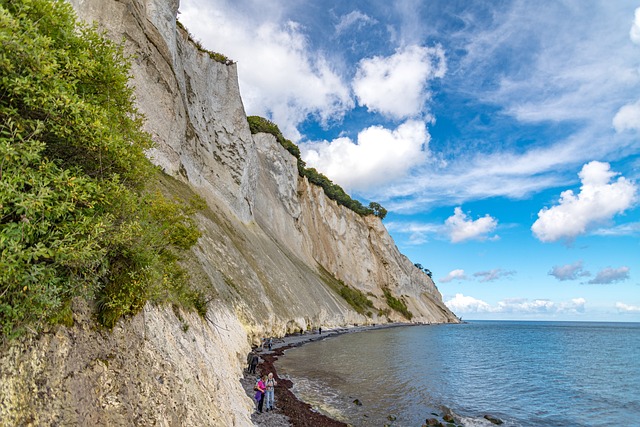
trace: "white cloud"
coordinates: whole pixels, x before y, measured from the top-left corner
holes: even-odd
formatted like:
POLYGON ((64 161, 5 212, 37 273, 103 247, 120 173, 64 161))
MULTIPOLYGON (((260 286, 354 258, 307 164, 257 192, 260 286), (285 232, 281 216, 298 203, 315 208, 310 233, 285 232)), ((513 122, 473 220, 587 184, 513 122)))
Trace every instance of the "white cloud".
POLYGON ((447 239, 454 243, 461 242, 467 240, 478 240, 483 241, 488 239, 495 240, 498 236, 489 236, 490 233, 495 230, 498 221, 488 215, 476 220, 470 220, 460 207, 456 207, 452 216, 446 219, 444 224, 406 222, 408 223, 392 222, 386 224, 388 230, 394 232, 411 233, 410 239, 412 244, 420 244, 426 241, 429 234, 436 235, 443 239, 447 239))
POLYGON ((622 281, 629 279, 630 268, 626 266, 623 266, 618 268, 613 268, 609 267, 602 270, 597 273, 596 277, 588 282, 590 284, 610 284, 622 281))
POLYGON ((278 23, 277 8, 268 7, 253 16, 242 12, 241 7, 222 0, 192 0, 181 4, 179 19, 185 23, 192 33, 196 34, 206 48, 221 52, 237 62, 239 83, 244 105, 249 115, 259 115, 271 118, 288 138, 295 141, 301 137, 296 127, 310 115, 314 115, 324 122, 339 118, 354 106, 349 87, 332 67, 330 62, 323 54, 312 51, 301 26, 293 21, 278 23))
POLYGON ((633 313, 634 312, 640 312, 640 306, 627 305, 627 304, 621 302, 617 302, 615 305, 616 309, 620 312, 629 312, 633 313))
POLYGON ((477 272, 472 276, 480 278, 480 282, 486 282, 495 281, 504 277, 507 277, 515 275, 515 271, 509 271, 501 269, 491 269, 493 270, 477 272))
POLYGON ((635 18, 630 31, 629 36, 633 43, 640 45, 640 8, 635 9, 635 18))
POLYGON ((416 117, 424 115, 427 102, 431 96, 428 84, 431 79, 443 77, 446 71, 446 65, 444 51, 440 46, 434 47, 425 47, 413 45, 399 50, 394 54, 388 57, 377 57, 362 59, 359 63, 357 72, 353 82, 353 89, 360 105, 367 107, 369 111, 378 112, 393 118, 400 119, 416 117))
MULTIPOLYGON (((495 10, 494 25, 483 31, 475 32, 467 47, 469 52, 465 64, 469 73, 486 74, 493 72, 501 76, 496 91, 487 91, 480 96, 503 107, 505 111, 522 121, 532 122, 574 120, 583 120, 595 123, 609 121, 614 109, 625 103, 638 83, 637 63, 634 46, 629 43, 629 5, 618 2, 591 2, 587 5, 573 5, 569 2, 555 2, 542 10, 536 2, 513 2, 507 7, 495 10), (510 56, 507 67, 500 68, 505 54, 510 56), (609 54, 613 45, 617 55, 609 54)), ((598 141, 604 145, 611 141, 598 141)))
POLYGON ((621 224, 613 227, 603 228, 598 229, 593 232, 594 235, 607 236, 635 236, 640 234, 640 222, 631 222, 629 223, 621 224))
POLYGON ((557 303, 547 299, 537 299, 533 300, 523 299, 508 299, 499 302, 497 311, 504 313, 535 314, 584 313, 586 301, 584 298, 575 298, 568 302, 557 303))
POLYGON ((405 233, 409 234, 409 244, 414 245, 419 245, 428 241, 428 235, 437 234, 442 233, 442 226, 438 224, 409 222, 397 222, 391 221, 384 224, 388 231, 393 232, 405 233))
POLYGON ((447 283, 452 281, 455 280, 467 280, 467 276, 465 274, 464 270, 460 269, 455 269, 450 272, 443 278, 439 279, 439 282, 443 283, 447 283))
POLYGON ((543 242, 549 242, 564 239, 570 240, 586 232, 593 226, 609 220, 614 216, 633 206, 636 199, 636 187, 634 183, 622 177, 610 184, 611 179, 618 174, 612 171, 608 163, 593 161, 583 166, 579 174, 582 184, 579 194, 575 195, 571 189, 561 193, 559 204, 550 208, 544 208, 538 212, 538 218, 532 226, 531 229, 536 237, 543 242))
POLYGON ((413 120, 409 120, 394 130, 387 129, 381 126, 373 126, 359 132, 356 143, 349 138, 342 137, 329 142, 310 143, 301 145, 302 157, 309 167, 313 167, 319 170, 334 182, 342 186, 348 191, 363 191, 389 182, 404 177, 411 168, 424 163, 428 160, 430 152, 428 147, 430 136, 424 122, 413 120))
POLYGON ((548 274, 553 276, 557 279, 561 281, 571 280, 575 280, 579 277, 589 276, 591 274, 589 272, 584 270, 582 261, 577 261, 576 263, 559 266, 554 266, 548 274))
POLYGON ((378 22, 374 19, 358 10, 353 11, 340 17, 340 19, 336 27, 336 33, 341 34, 347 30, 355 26, 359 29, 366 25, 370 24, 374 24, 378 22))
POLYGON ((476 220, 470 220, 460 207, 454 208, 454 215, 446 219, 445 223, 451 242, 456 243, 468 240, 485 240, 489 238, 487 235, 495 230, 498 222, 488 214, 483 217, 476 220))
POLYGON ((452 299, 444 302, 446 306, 455 313, 487 313, 497 311, 487 303, 481 300, 476 299, 470 296, 466 296, 458 292, 452 299))
POLYGON ((627 130, 640 130, 640 103, 635 103, 633 104, 628 104, 620 108, 616 114, 613 119, 613 126, 617 132, 621 132, 627 130))
POLYGON ((459 294, 445 302, 448 308, 458 315, 462 314, 477 313, 504 313, 524 315, 547 315, 584 313, 586 302, 585 298, 574 298, 567 302, 562 302, 558 303, 547 299, 538 299, 530 300, 525 298, 507 299, 500 301, 494 306, 473 297, 459 294))

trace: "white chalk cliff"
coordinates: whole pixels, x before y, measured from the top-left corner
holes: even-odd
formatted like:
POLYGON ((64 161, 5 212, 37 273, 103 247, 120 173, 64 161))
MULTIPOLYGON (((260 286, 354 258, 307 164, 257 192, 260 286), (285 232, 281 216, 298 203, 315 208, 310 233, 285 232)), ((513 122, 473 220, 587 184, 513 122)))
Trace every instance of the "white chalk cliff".
POLYGON ((383 287, 405 302, 415 322, 434 323, 459 322, 456 316, 448 310, 432 280, 399 251, 378 217, 362 217, 328 199, 322 190, 298 175, 296 160, 269 134, 251 135, 239 91, 236 65, 217 62, 191 42, 186 31, 175 24, 179 0, 70 0, 82 20, 98 23, 116 41, 124 38, 127 52, 134 55, 132 71, 138 108, 146 115, 146 128, 157 144, 149 154, 155 164, 205 199, 209 207, 196 216, 202 235, 186 263, 194 281, 212 290, 207 320, 185 312, 180 318, 169 308, 148 305, 140 315, 120 321, 112 333, 95 328, 86 304, 75 302, 75 325, 21 341, 0 354, 0 422, 15 425, 146 425, 216 426, 249 425, 252 403, 238 382, 250 345, 266 334, 280 336, 300 328, 400 321, 408 321, 387 306, 383 287), (330 286, 338 281, 365 293, 375 305, 370 316, 359 314, 330 286))

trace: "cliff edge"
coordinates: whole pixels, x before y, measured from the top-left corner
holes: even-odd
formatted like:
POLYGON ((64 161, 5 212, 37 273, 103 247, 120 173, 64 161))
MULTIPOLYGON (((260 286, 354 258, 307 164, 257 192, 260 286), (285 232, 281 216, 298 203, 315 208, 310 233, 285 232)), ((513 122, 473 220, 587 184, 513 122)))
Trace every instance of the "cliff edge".
POLYGON ((119 322, 112 332, 96 329, 87 303, 74 301, 74 325, 17 342, 0 354, 0 415, 1 425, 250 425, 251 404, 239 382, 247 351, 264 336, 279 336, 302 329, 385 322, 458 323, 458 318, 448 310, 431 278, 400 253, 379 218, 372 216, 363 217, 327 198, 322 189, 298 175, 296 160, 270 134, 251 134, 239 91, 236 66, 230 62, 219 62, 194 44, 186 30, 176 23, 178 0, 69 0, 82 20, 96 22, 114 40, 125 40, 125 49, 132 57, 132 80, 139 110, 146 115, 145 130, 151 134, 157 146, 147 155, 170 176, 164 186, 174 194, 198 193, 208 204, 196 217, 202 236, 184 263, 197 285, 212 295, 206 319, 175 309, 147 305, 141 314, 119 322), (360 310, 348 301, 348 291, 367 298, 371 304, 360 310), (405 305, 410 318, 389 306, 389 295, 405 305))

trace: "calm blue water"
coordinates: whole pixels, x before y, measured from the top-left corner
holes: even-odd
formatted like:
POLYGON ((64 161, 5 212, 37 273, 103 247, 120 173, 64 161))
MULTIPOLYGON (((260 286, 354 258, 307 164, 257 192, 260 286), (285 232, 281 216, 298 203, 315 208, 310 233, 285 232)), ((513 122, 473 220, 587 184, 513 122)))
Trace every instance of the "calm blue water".
POLYGON ((490 425, 481 416, 490 414, 505 421, 505 426, 640 426, 640 323, 538 322, 476 321, 461 325, 414 326, 347 334, 290 350, 277 363, 279 375, 290 376, 295 383, 294 392, 323 412, 357 426, 383 425, 406 426, 421 426, 432 412, 442 413, 443 406, 449 408, 462 417, 466 426, 490 425), (389 414, 398 417, 392 424, 388 418, 389 414), (352 403, 357 398, 363 406, 352 403))

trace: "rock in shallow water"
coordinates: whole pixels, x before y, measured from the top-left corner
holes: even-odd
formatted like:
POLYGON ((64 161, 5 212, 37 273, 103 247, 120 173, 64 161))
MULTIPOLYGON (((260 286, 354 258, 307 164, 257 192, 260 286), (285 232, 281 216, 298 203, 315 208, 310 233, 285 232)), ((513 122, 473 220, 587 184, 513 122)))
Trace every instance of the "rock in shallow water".
POLYGON ((484 415, 484 418, 494 424, 499 425, 504 424, 502 423, 504 422, 499 419, 490 415, 484 415))

